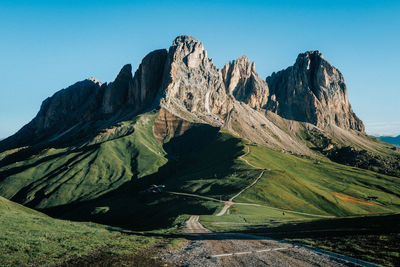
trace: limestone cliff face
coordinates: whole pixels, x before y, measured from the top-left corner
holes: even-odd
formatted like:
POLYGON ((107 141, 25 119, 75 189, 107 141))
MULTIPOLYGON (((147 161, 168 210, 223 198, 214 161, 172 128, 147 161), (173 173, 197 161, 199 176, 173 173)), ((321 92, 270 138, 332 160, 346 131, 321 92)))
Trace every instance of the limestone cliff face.
POLYGON ((323 128, 332 124, 344 129, 350 129, 364 132, 364 126, 362 122, 354 113, 348 99, 346 86, 342 73, 325 60, 319 51, 311 51, 299 55, 293 66, 272 75, 266 79, 270 90, 270 96, 267 108, 272 111, 285 118, 298 121, 309 122, 319 127, 323 128))
POLYGON ((223 78, 227 91, 231 94, 238 100, 247 103, 250 107, 258 109, 262 108, 266 105, 268 98, 269 92, 267 83, 262 79, 258 75, 255 70, 255 66, 254 62, 250 64, 250 60, 246 56, 242 56, 228 64, 226 64, 222 70, 222 74, 223 78))
POLYGON ((166 66, 163 87, 165 91, 165 96, 163 103, 167 109, 172 110, 176 113, 193 117, 206 122, 217 125, 222 123, 221 118, 228 112, 231 107, 231 101, 226 92, 225 87, 220 70, 216 68, 211 59, 207 58, 207 53, 201 42, 190 36, 179 36, 174 41, 169 50, 166 66))
POLYGON ((132 76, 132 68, 130 64, 125 65, 115 79, 104 91, 102 107, 103 112, 107 114, 111 114, 115 113, 123 108, 128 109, 133 111, 137 111, 152 103, 159 91, 160 91, 165 63, 167 58, 167 50, 157 50, 148 54, 142 61, 134 76, 132 76))
POLYGON ((167 58, 167 52, 166 48, 161 50, 156 50, 148 54, 142 61, 138 69, 135 73, 133 80, 133 86, 129 88, 128 95, 128 106, 136 105, 138 109, 145 107, 152 103, 159 93, 162 85, 164 71, 167 58))
POLYGON ((118 109, 122 107, 127 100, 128 92, 133 85, 132 68, 130 64, 126 64, 121 70, 114 81, 107 86, 104 90, 102 102, 102 111, 106 114, 110 114, 115 113, 118 109))

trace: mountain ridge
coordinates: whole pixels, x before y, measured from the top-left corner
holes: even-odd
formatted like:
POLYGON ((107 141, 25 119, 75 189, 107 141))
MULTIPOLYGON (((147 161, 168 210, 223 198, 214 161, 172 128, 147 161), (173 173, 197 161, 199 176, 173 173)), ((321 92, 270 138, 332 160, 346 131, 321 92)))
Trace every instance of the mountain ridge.
MULTIPOLYGON (((190 36, 178 36, 169 49, 154 50, 145 56, 134 75, 130 64, 125 65, 112 83, 101 83, 94 79, 84 80, 58 92, 44 101, 37 116, 14 135, 0 142, 0 193, 12 200, 39 209, 51 209, 88 202, 96 202, 110 195, 118 201, 122 201, 114 193, 135 188, 132 193, 137 194, 139 186, 144 190, 149 183, 170 182, 167 177, 173 177, 178 167, 190 172, 194 168, 196 173, 206 173, 207 180, 187 182, 200 190, 224 191, 220 188, 240 188, 240 183, 248 180, 242 165, 236 163, 236 156, 240 155, 242 148, 239 144, 246 142, 302 158, 336 162, 385 174, 400 177, 400 153, 387 144, 378 141, 365 133, 361 121, 353 113, 347 97, 343 76, 316 53, 316 62, 323 62, 323 68, 306 68, 313 61, 305 56, 298 65, 278 74, 280 82, 269 82, 260 78, 255 70, 255 64, 243 56, 218 69, 209 57, 201 42, 190 36), (235 185, 223 185, 216 170, 228 177, 235 176, 235 185), (303 120, 288 119, 297 108, 303 120), (217 153, 212 146, 231 151, 232 155, 226 155, 224 150, 217 153), (240 179, 234 175, 234 164, 241 171, 240 179), (225 158, 220 165, 207 161, 208 157, 217 162, 225 158), (204 149, 202 158, 198 158, 195 152, 204 149), (305 107, 299 106, 305 95, 305 107), (283 100, 286 95, 292 102, 283 100), (314 104, 310 109, 307 100, 314 104), (213 166, 210 171, 204 166, 213 166)), ((181 176, 186 183, 189 174, 181 176)))
POLYGON ((269 101, 269 109, 286 118, 301 121, 306 121, 321 127, 325 127, 326 125, 333 124, 345 129, 353 129, 362 132, 366 132, 362 121, 355 114, 352 109, 347 96, 347 88, 342 73, 325 60, 320 51, 316 50, 299 54, 294 65, 286 69, 273 74, 265 79, 271 88, 271 101, 269 101), (295 96, 300 94, 300 98, 295 96))
MULTIPOLYGON (((121 120, 128 114, 133 115, 149 107, 163 107, 186 120, 196 122, 205 123, 220 127, 226 127, 237 135, 275 148, 292 150, 297 153, 312 154, 292 136, 277 128, 275 123, 270 123, 268 117, 248 109, 270 111, 284 118, 288 116, 277 107, 281 101, 276 99, 276 93, 270 94, 269 84, 259 77, 255 70, 255 65, 243 56, 219 69, 209 59, 202 43, 192 36, 177 36, 169 50, 162 49, 151 52, 143 60, 133 76, 131 64, 125 65, 112 83, 101 83, 91 80, 82 81, 56 93, 44 102, 37 116, 28 124, 15 134, 0 143, 0 151, 37 144, 42 140, 55 140, 65 135, 94 136, 102 129, 121 120), (238 126, 246 131, 235 131, 232 121, 253 121, 256 123, 238 126), (281 136, 283 144, 257 125, 269 125, 274 135, 281 136), (73 107, 64 107, 58 110, 53 107, 67 103, 73 107), (79 125, 82 121, 91 123, 89 127, 79 125), (76 88, 79 83, 86 83, 81 89, 76 88), (95 96, 87 93, 95 90, 95 96), (61 126, 56 124, 62 121, 61 126), (79 129, 78 133, 73 132, 79 129)), ((331 124, 338 122, 335 111, 324 112, 323 109, 333 110, 325 96, 325 105, 314 105, 315 115, 303 112, 304 119, 296 119, 324 128, 327 124, 308 117, 323 118, 328 113, 328 117, 336 115, 334 123, 331 118, 325 120, 331 124)), ((352 123, 337 123, 341 128, 365 132, 361 120, 359 128, 352 123)), ((349 110, 340 110, 339 114, 351 113, 348 117, 356 116, 349 110)), ((347 95, 340 95, 345 102, 345 106, 349 106, 347 95)), ((64 139, 59 143, 65 143, 64 139)))
MULTIPOLYGON (((316 157, 321 156, 326 157, 328 153, 321 153, 329 147, 341 148, 350 145, 359 150, 367 150, 379 155, 380 145, 368 138, 361 120, 354 114, 347 96, 347 89, 342 74, 326 60, 320 51, 310 51, 299 54, 293 66, 273 74, 265 79, 260 78, 255 69, 255 65, 246 56, 242 56, 218 69, 208 56, 203 44, 192 36, 183 35, 176 37, 169 49, 159 49, 147 54, 133 75, 130 63, 124 66, 112 83, 101 83, 96 79, 86 79, 56 93, 44 101, 37 116, 14 135, 0 141, 0 152, 13 149, 18 151, 1 162, 0 166, 16 160, 22 160, 44 149, 55 147, 78 147, 118 137, 133 132, 133 127, 119 125, 125 120, 152 109, 163 109, 168 113, 192 124, 207 124, 225 129, 236 135, 271 148, 292 153, 316 157), (324 136, 324 144, 309 136, 314 135, 324 136)), ((168 129, 158 129, 162 132, 168 129)))

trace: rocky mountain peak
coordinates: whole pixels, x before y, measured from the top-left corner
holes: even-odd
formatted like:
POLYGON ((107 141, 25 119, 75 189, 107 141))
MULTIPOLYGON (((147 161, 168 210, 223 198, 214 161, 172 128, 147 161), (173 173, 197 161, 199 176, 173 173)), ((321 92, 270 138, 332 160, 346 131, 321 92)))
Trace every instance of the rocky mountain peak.
POLYGON ((177 36, 173 41, 172 44, 173 48, 175 46, 179 46, 180 44, 184 44, 188 45, 193 44, 198 44, 202 46, 201 42, 192 36, 188 35, 179 35, 181 36, 177 36))
POLYGON ((168 59, 166 65, 163 85, 162 87, 165 92, 165 96, 161 103, 169 110, 176 114, 183 116, 187 115, 195 120, 206 122, 215 125, 221 125, 222 121, 219 115, 227 113, 228 107, 226 106, 227 96, 220 70, 216 68, 211 59, 207 58, 207 53, 202 43, 191 36, 179 36, 174 41, 168 52, 168 59))
POLYGON ((193 37, 191 36, 183 35, 177 37, 173 42, 173 43, 169 50, 169 54, 173 56, 173 61, 177 62, 184 61, 188 68, 195 68, 199 66, 209 59, 207 59, 207 53, 202 43, 193 37))
POLYGON ((166 49, 160 49, 152 52, 145 56, 135 74, 133 80, 133 86, 129 88, 128 97, 128 101, 130 106, 134 106, 136 110, 150 104, 155 98, 160 91, 163 79, 164 70, 168 52, 166 49))
POLYGON ((319 58, 324 59, 323 54, 318 50, 314 50, 312 51, 308 51, 299 54, 296 61, 302 59, 307 58, 313 60, 317 59, 319 58))
POLYGON ((117 82, 122 82, 127 80, 132 79, 132 66, 131 64, 127 64, 125 65, 124 65, 117 76, 114 81, 114 83, 117 82))
POLYGON ((268 105, 269 109, 283 117, 294 120, 308 122, 323 128, 330 125, 335 125, 344 129, 350 129, 364 132, 364 126, 360 119, 354 113, 348 99, 346 85, 342 74, 324 58, 321 52, 317 51, 309 51, 298 56, 296 61, 293 66, 272 75, 266 79, 271 93, 268 105))
POLYGON ((222 70, 222 75, 225 85, 227 92, 231 94, 238 100, 244 102, 248 104, 253 108, 260 108, 264 107, 267 102, 269 93, 268 86, 264 80, 259 77, 255 70, 255 64, 250 62, 250 60, 246 56, 242 56, 237 59, 224 66, 222 70))
POLYGON ((131 64, 128 64, 124 65, 115 79, 113 83, 112 83, 114 88, 119 88, 123 87, 125 88, 129 86, 129 83, 131 83, 133 79, 132 72, 132 68, 131 64))
POLYGON ((107 114, 111 114, 117 111, 125 102, 127 98, 129 87, 132 87, 133 83, 132 68, 131 64, 125 64, 115 79, 104 91, 102 107, 103 112, 107 114))

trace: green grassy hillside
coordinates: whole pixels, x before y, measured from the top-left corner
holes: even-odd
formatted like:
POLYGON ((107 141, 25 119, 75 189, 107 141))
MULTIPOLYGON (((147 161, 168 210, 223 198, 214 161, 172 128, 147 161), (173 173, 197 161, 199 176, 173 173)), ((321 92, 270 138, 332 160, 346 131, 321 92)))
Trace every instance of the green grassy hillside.
MULTIPOLYGON (((130 121, 122 122, 125 126, 134 125, 134 133, 125 136, 80 148, 60 149, 49 149, 27 160, 10 164, 0 168, 0 195, 31 207, 38 208, 46 208, 94 199, 106 193, 114 190, 126 183, 150 174, 156 172, 158 168, 167 162, 163 148, 152 135, 152 126, 157 113, 148 113, 137 117, 130 121)), ((104 136, 108 136, 106 132, 104 136)))
POLYGON ((291 221, 304 221, 332 217, 385 214, 400 212, 400 189, 396 178, 375 173, 326 161, 321 161, 284 154, 259 146, 247 146, 245 141, 223 132, 218 132, 209 138, 207 143, 192 149, 185 147, 185 152, 167 156, 169 160, 158 172, 143 178, 101 198, 75 206, 67 207, 68 213, 61 209, 62 213, 77 219, 84 214, 90 214, 88 218, 110 224, 142 228, 165 227, 173 222, 176 217, 182 214, 210 215, 202 217, 206 224, 216 230, 236 230, 259 224, 279 224, 291 221), (227 200, 254 181, 261 171, 238 157, 246 153, 248 147, 250 147, 250 153, 244 157, 250 164, 267 169, 259 181, 236 198, 235 202, 255 203, 260 206, 233 205, 227 215, 220 217, 212 216, 223 207, 221 203, 191 196, 175 195, 167 192, 187 193, 217 199, 227 200), (167 193, 142 195, 138 192, 153 184, 165 184, 167 193))
POLYGON ((174 222, 176 217, 183 214, 212 214, 222 205, 215 201, 210 201, 194 197, 177 195, 172 192, 189 193, 219 199, 226 200, 251 183, 260 172, 250 167, 238 158, 243 152, 244 147, 243 141, 228 134, 213 130, 205 143, 200 145, 193 140, 197 138, 197 133, 184 135, 178 143, 163 147, 168 151, 175 151, 168 154, 168 162, 160 168, 158 172, 127 184, 116 190, 94 200, 44 210, 54 215, 77 220, 94 220, 99 222, 133 228, 148 229, 167 227, 174 222), (152 184, 165 184, 165 192, 161 194, 139 193, 147 188, 152 184), (169 146, 185 144, 183 150, 169 146))
POLYGON ((308 221, 317 219, 363 215, 391 214, 400 212, 400 187, 398 178, 383 175, 368 171, 342 165, 327 161, 322 161, 285 154, 260 146, 250 146, 250 153, 244 157, 253 166, 267 169, 255 185, 246 190, 233 201, 237 202, 257 204, 256 206, 240 205, 233 205, 226 214, 220 217, 212 216, 202 216, 203 222, 212 229, 221 231, 242 230, 259 225, 267 225, 271 226, 283 224, 292 221, 308 221))
POLYGON ((3 166, 0 170, 0 195, 39 209, 51 215, 74 220, 89 220, 126 227, 151 229, 166 227, 174 222, 175 218, 183 214, 212 215, 222 207, 221 202, 192 196, 174 194, 185 193, 222 200, 227 200, 252 183, 260 174, 260 168, 266 170, 259 181, 236 198, 235 202, 255 203, 262 206, 232 206, 230 214, 214 220, 229 228, 229 223, 262 223, 292 220, 307 220, 317 216, 342 216, 396 213, 400 210, 400 188, 397 178, 334 163, 330 161, 318 160, 281 153, 262 146, 254 146, 228 133, 207 125, 197 125, 178 137, 173 138, 164 144, 160 144, 153 135, 152 126, 158 112, 148 112, 129 121, 121 122, 119 127, 134 127, 133 133, 109 138, 113 133, 113 128, 98 137, 102 142, 81 148, 69 149, 50 149, 25 161, 3 166), (165 191, 161 194, 142 194, 152 184, 165 184, 165 191), (287 210, 285 216, 279 209, 287 210), (242 158, 250 147, 250 153, 242 158), (305 213, 290 213, 289 211, 305 213))
MULTIPOLYGON (((24 161, 13 163, 0 168, 0 195, 36 208, 55 217, 79 221, 90 221, 139 230, 165 229, 172 226, 177 227, 190 215, 200 215, 205 226, 215 231, 238 231, 266 233, 266 229, 285 227, 289 224, 306 225, 337 217, 384 215, 398 213, 400 209, 400 191, 399 178, 334 163, 328 160, 315 159, 287 154, 249 143, 228 133, 206 125, 197 125, 180 136, 161 144, 154 138, 152 128, 157 112, 151 112, 121 123, 118 127, 134 127, 133 133, 128 131, 121 135, 115 135, 112 129, 105 131, 96 142, 81 148, 58 148, 49 149, 24 161), (259 176, 264 173, 257 182, 234 199, 237 204, 230 207, 224 216, 215 216, 224 205, 220 201, 229 199, 248 186, 259 176), (165 185, 163 193, 144 193, 152 184, 165 185)), ((55 219, 0 197, 0 224, 3 228, 0 232, 0 262, 6 265, 33 264, 44 264, 52 262, 69 262, 76 263, 75 259, 95 255, 97 261, 114 258, 116 254, 135 254, 137 250, 152 243, 154 239, 142 236, 126 236, 106 231, 103 225, 73 222, 55 219)), ((295 236, 295 240, 319 243, 313 239, 295 236)), ((321 243, 336 244, 329 238, 321 243)), ((388 262, 397 255, 388 256, 388 262)), ((384 238, 388 235, 377 236, 384 238)))
POLYGON ((120 122, 122 126, 134 126, 134 133, 107 140, 107 133, 97 138, 102 140, 101 143, 75 149, 51 149, 24 161, 4 166, 0 169, 0 194, 6 197, 56 216, 77 220, 89 220, 135 228, 167 227, 178 216, 185 213, 190 214, 194 212, 199 214, 212 213, 219 207, 219 203, 190 198, 184 201, 184 197, 168 193, 161 195, 141 195, 140 191, 147 189, 152 184, 165 184, 167 191, 192 193, 222 199, 227 199, 241 189, 249 184, 258 173, 237 158, 243 153, 244 144, 241 140, 207 125, 201 125, 188 131, 182 136, 175 138, 162 145, 153 137, 152 124, 158 113, 150 112, 137 117, 131 121, 120 122))
POLYGON ((122 255, 135 255, 138 251, 149 246, 155 242, 156 238, 132 235, 124 235, 117 232, 110 232, 102 225, 91 223, 80 223, 54 219, 43 214, 23 206, 0 197, 0 264, 3 266, 13 266, 30 265, 35 266, 53 263, 78 262, 85 263, 85 257, 98 257, 99 261, 103 260, 106 262, 111 258, 117 263, 122 255))
POLYGON ((246 191, 235 200, 240 201, 264 204, 278 208, 323 215, 344 216, 358 214, 370 214, 400 212, 400 191, 399 178, 393 177, 330 162, 298 157, 277 152, 262 146, 251 146, 251 151, 247 158, 249 162, 258 167, 268 169, 258 183, 253 187, 246 191))

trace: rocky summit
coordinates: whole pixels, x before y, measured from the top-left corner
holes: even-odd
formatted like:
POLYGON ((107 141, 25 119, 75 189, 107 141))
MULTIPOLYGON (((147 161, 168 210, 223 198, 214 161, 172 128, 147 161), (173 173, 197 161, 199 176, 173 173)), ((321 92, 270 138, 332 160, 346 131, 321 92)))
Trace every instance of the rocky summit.
POLYGON ((319 51, 310 51, 299 55, 294 65, 277 73, 274 73, 266 79, 271 92, 267 108, 285 118, 293 120, 308 122, 316 125, 321 128, 333 124, 344 129, 351 129, 364 132, 364 126, 362 122, 354 113, 349 102, 347 94, 347 88, 343 76, 340 71, 327 62, 319 51))
POLYGON ((259 77, 255 70, 255 62, 251 63, 249 59, 245 56, 242 56, 228 64, 226 64, 222 70, 222 74, 227 92, 231 94, 239 101, 245 102, 247 104, 251 107, 257 109, 264 108, 267 103, 269 94, 268 86, 264 80, 259 77))

